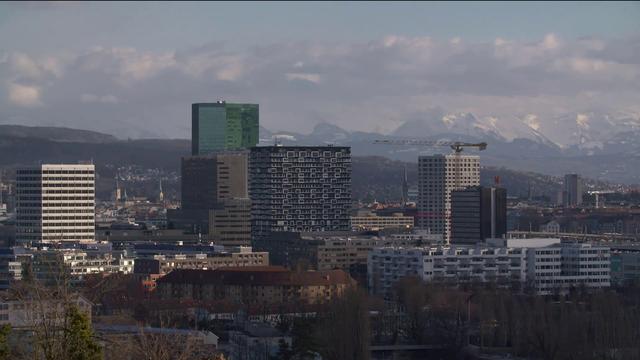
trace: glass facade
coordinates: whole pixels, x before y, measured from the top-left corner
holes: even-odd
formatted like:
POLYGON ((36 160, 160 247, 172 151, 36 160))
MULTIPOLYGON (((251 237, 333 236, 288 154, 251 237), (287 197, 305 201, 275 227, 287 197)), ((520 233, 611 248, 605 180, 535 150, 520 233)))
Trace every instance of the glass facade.
POLYGON ((235 104, 220 102, 218 103, 200 103, 192 105, 192 155, 204 155, 224 150, 231 150, 246 149, 257 145, 259 138, 259 104, 235 104))

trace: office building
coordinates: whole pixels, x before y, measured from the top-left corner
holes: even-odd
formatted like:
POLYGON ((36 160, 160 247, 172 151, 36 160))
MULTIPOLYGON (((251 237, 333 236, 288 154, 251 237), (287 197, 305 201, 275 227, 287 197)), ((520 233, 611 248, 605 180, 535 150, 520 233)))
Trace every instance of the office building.
POLYGON ((223 201, 220 206, 215 209, 209 211, 209 239, 216 244, 227 246, 247 246, 251 245, 251 201, 247 198, 236 198, 223 201))
POLYGON ((17 193, 17 214, 16 239, 18 243, 51 242, 73 241, 78 242, 91 242, 95 240, 95 168, 93 164, 48 164, 34 167, 18 169, 16 181, 17 193))
POLYGON ((563 203, 563 207, 574 207, 582 205, 583 190, 583 186, 581 178, 576 174, 566 174, 564 180, 563 203))
POLYGON ((223 102, 215 103, 198 103, 192 104, 192 155, 199 156, 210 154, 225 150, 232 150, 247 149, 257 145, 259 138, 259 104, 235 104, 223 102))
POLYGON ((469 186, 479 186, 480 181, 479 164, 479 156, 454 154, 448 155, 419 156, 418 187, 419 192, 418 201, 418 227, 436 234, 442 234, 446 242, 450 240, 451 192, 457 189, 463 189, 469 186))
POLYGON ((195 156, 182 158, 181 175, 181 208, 185 210, 208 210, 213 209, 224 200, 236 198, 248 198, 247 177, 247 171, 248 154, 244 152, 223 152, 206 156, 195 156))
POLYGON ((252 231, 254 239, 265 237, 272 232, 285 231, 350 231, 349 217, 351 206, 351 156, 349 147, 325 146, 269 146, 252 148, 250 158, 250 196, 252 203, 252 231))
POLYGON ((506 222, 507 212, 506 189, 502 188, 488 187, 477 186, 459 190, 453 190, 451 193, 451 244, 475 244, 484 241, 489 238, 500 238, 506 235, 506 222))
POLYGON ((612 245, 611 250, 611 280, 613 284, 620 286, 629 285, 640 282, 640 246, 636 245, 612 245))
MULTIPOLYGON (((182 199, 180 211, 168 212, 168 221, 178 228, 187 228, 195 232, 207 234, 209 230, 210 210, 225 210, 225 202, 234 208, 241 207, 242 201, 248 201, 248 186, 247 179, 248 153, 244 151, 222 152, 205 156, 198 156, 186 157, 182 159, 181 174, 181 189, 182 199)), ((234 210, 234 216, 241 215, 234 210)), ((244 221, 249 222, 248 218, 244 221)))

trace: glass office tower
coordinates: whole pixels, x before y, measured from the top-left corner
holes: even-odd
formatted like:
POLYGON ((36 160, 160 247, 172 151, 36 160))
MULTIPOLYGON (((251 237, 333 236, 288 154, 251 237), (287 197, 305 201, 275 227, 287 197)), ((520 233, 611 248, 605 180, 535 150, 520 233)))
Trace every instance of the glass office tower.
POLYGON ((259 138, 259 104, 235 104, 222 102, 214 103, 198 103, 192 104, 192 156, 205 155, 225 150, 232 150, 247 149, 257 145, 259 138))

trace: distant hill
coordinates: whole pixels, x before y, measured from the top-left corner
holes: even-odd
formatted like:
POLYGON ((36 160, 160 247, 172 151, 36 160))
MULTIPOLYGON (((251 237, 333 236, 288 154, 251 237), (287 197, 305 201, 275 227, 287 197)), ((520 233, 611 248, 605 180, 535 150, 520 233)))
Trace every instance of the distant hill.
MULTIPOLYGON (((98 174, 112 178, 112 167, 106 168, 110 164, 122 166, 135 165, 145 168, 155 168, 179 173, 181 156, 190 155, 191 145, 189 140, 179 139, 153 139, 119 140, 113 136, 90 131, 62 128, 31 127, 8 125, 0 125, 0 167, 9 168, 48 162, 55 163, 93 160, 97 166, 98 174)), ((370 142, 371 134, 358 133, 364 140, 352 147, 353 161, 353 189, 354 199, 373 200, 400 200, 402 178, 406 167, 410 186, 415 186, 417 182, 417 163, 390 159, 390 152, 380 156, 361 156, 368 154, 361 150, 362 144, 370 142)), ((509 195, 524 197, 530 192, 532 196, 545 196, 553 199, 560 188, 562 179, 558 177, 494 166, 483 166, 481 173, 481 183, 486 185, 492 184, 495 176, 500 176, 502 186, 507 188, 509 195)), ((488 151, 481 154, 484 164, 495 164, 490 159, 495 155, 488 151)), ((318 127, 324 134, 336 132, 336 127, 318 127)), ((571 162, 569 158, 556 159, 555 165, 571 162)), ((610 186, 588 181, 600 188, 610 188, 610 186)), ((334 139, 346 137, 345 134, 333 134, 334 139)), ((378 146, 371 148, 385 152, 386 147, 378 146)), ((409 153, 407 157, 415 159, 415 155, 409 153)), ((538 144, 525 144, 534 148, 538 144)), ((515 140, 525 142, 530 140, 515 140)))
MULTIPOLYGON (((401 186, 405 167, 407 171, 408 183, 410 187, 417 186, 418 171, 416 163, 404 162, 376 156, 369 157, 352 157, 352 179, 354 199, 360 199, 368 201, 379 200, 377 201, 399 200, 401 196, 401 186)), ((481 167, 481 185, 493 185, 496 176, 500 176, 500 186, 506 188, 509 196, 527 197, 530 191, 532 197, 544 196, 553 199, 555 195, 561 188, 561 178, 534 173, 516 171, 504 168, 490 167, 481 167)))
POLYGON ((106 164, 133 165, 138 165, 149 168, 157 168, 169 170, 179 170, 181 156, 190 155, 190 142, 186 140, 145 140, 117 141, 99 143, 83 142, 72 142, 54 141, 42 138, 8 136, 0 133, 0 166, 7 167, 30 165, 41 163, 57 163, 93 160, 98 166, 106 164))
POLYGON ((61 142, 92 143, 106 143, 119 140, 114 136, 93 131, 75 129, 60 127, 36 127, 16 125, 0 125, 0 135, 4 137, 27 138, 31 138, 44 139, 52 141, 61 142))

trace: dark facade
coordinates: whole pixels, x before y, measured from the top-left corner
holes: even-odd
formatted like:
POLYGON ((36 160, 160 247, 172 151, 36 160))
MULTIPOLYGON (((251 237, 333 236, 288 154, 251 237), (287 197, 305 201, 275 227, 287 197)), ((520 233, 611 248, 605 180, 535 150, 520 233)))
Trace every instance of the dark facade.
POLYGON ((187 157, 182 159, 181 168, 181 208, 184 210, 206 210, 213 209, 217 202, 218 179, 217 170, 217 157, 187 157))
POLYGON ((486 187, 477 186, 479 187, 471 187, 461 190, 455 190, 451 192, 451 204, 452 208, 451 217, 451 230, 452 234, 451 241, 452 244, 474 244, 483 241, 488 238, 502 238, 506 233, 506 189, 502 188, 486 187))
POLYGON ((198 103, 192 104, 192 155, 205 155, 225 150, 232 150, 247 149, 257 145, 259 138, 259 104, 235 104, 222 102, 214 103, 198 103))
POLYGON ((235 199, 248 199, 247 167, 248 157, 248 152, 239 151, 233 152, 228 151, 204 156, 186 157, 182 159, 181 174, 181 186, 182 202, 180 211, 168 215, 169 222, 177 228, 187 228, 196 232, 207 233, 209 224, 209 214, 212 209, 225 209, 225 204, 235 199))
POLYGON ((270 146, 252 148, 249 162, 250 196, 252 203, 252 232, 254 240, 266 236, 272 232, 289 231, 350 231, 351 185, 351 155, 349 147, 319 146, 270 146))
POLYGON ((574 207, 578 206, 582 204, 583 189, 582 188, 582 182, 578 174, 567 174, 564 178, 563 203, 563 207, 574 207))

